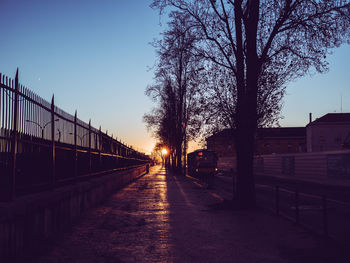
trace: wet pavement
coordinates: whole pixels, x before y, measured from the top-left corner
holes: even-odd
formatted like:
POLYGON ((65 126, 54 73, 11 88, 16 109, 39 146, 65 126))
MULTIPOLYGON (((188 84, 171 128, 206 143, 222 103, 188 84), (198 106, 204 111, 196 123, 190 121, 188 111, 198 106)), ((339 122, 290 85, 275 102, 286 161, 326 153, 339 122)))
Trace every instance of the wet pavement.
POLYGON ((168 172, 160 166, 151 168, 150 173, 120 190, 99 207, 87 211, 79 223, 66 233, 39 257, 30 262, 46 263, 57 262, 91 263, 134 262, 225 262, 250 263, 255 262, 264 263, 287 262, 350 262, 345 259, 340 248, 322 238, 313 236, 308 232, 290 222, 258 209, 251 211, 233 211, 220 205, 224 199, 228 198, 227 193, 218 189, 207 189, 206 185, 194 178, 186 177, 168 172))

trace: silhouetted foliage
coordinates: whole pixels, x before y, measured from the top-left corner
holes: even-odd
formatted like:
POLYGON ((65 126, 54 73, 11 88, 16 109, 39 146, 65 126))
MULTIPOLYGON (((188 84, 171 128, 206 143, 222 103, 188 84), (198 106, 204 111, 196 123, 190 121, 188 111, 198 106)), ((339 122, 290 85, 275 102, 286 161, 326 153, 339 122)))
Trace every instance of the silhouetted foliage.
POLYGON ((330 49, 337 47, 342 43, 349 40, 349 0, 226 0, 154 0, 152 6, 163 12, 169 6, 171 13, 175 12, 188 18, 187 25, 195 33, 198 40, 195 44, 196 55, 200 55, 226 70, 231 74, 237 95, 234 114, 236 133, 237 169, 237 189, 235 199, 240 206, 247 207, 255 206, 255 194, 253 170, 254 138, 259 119, 259 100, 264 97, 263 93, 270 85, 261 86, 263 82, 272 83, 278 87, 283 87, 288 81, 304 75, 313 69, 317 72, 324 72, 327 68, 326 57, 330 49))
POLYGON ((182 167, 182 154, 186 155, 186 144, 199 130, 201 122, 199 112, 201 108, 198 102, 198 92, 200 84, 199 71, 201 63, 199 57, 193 56, 192 50, 196 39, 193 33, 187 26, 188 17, 180 15, 176 12, 172 12, 171 19, 168 25, 169 27, 163 34, 163 39, 154 43, 158 53, 159 59, 155 76, 155 83, 147 88, 146 95, 150 96, 160 104, 150 113, 144 116, 144 120, 147 124, 149 128, 153 129, 155 137, 161 142, 167 145, 172 155, 172 163, 179 171, 182 167))
MULTIPOLYGON (((202 106, 203 108, 201 112, 203 121, 204 122, 202 127, 204 135, 207 136, 227 128, 236 129, 236 123, 237 88, 236 87, 234 78, 229 70, 221 67, 212 62, 208 68, 205 78, 206 85, 203 85, 201 91, 202 97, 202 106)), ((267 72, 265 77, 260 79, 258 89, 257 114, 257 125, 260 127, 269 127, 278 125, 278 121, 281 117, 280 113, 282 108, 282 99, 285 93, 285 87, 273 73, 267 72)))

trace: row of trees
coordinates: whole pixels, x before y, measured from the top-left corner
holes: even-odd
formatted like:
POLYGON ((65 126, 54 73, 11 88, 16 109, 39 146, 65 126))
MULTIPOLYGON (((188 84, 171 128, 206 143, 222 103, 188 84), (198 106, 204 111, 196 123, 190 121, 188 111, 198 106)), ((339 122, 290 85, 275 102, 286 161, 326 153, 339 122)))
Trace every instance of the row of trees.
POLYGON ((158 53, 159 59, 155 77, 155 83, 147 88, 146 93, 158 102, 157 107, 144 118, 149 127, 153 129, 156 137, 173 153, 173 163, 177 169, 181 169, 181 155, 186 152, 186 144, 200 132, 209 131, 230 127, 236 130, 235 140, 237 161, 237 186, 234 201, 240 207, 255 207, 255 197, 253 167, 254 140, 257 127, 277 124, 280 114, 281 106, 286 84, 292 80, 311 72, 323 72, 327 70, 326 57, 331 49, 349 41, 350 9, 350 0, 180 0, 154 0, 152 6, 160 11, 160 15, 168 12, 170 20, 167 30, 163 34, 163 39, 154 43, 158 53))
POLYGON ((186 146, 188 141, 193 139, 199 131, 201 127, 201 120, 199 112, 201 111, 200 95, 201 72, 204 68, 202 58, 198 56, 194 56, 194 44, 197 40, 193 31, 187 29, 188 16, 181 16, 176 13, 171 13, 171 20, 168 25, 168 30, 163 33, 163 39, 153 43, 158 52, 159 60, 155 74, 155 83, 147 87, 146 94, 154 100, 159 102, 158 107, 154 108, 151 113, 145 114, 144 119, 149 128, 153 129, 156 137, 164 147, 168 148, 171 155, 171 162, 173 167, 180 171, 183 165, 182 156, 186 154, 186 146))

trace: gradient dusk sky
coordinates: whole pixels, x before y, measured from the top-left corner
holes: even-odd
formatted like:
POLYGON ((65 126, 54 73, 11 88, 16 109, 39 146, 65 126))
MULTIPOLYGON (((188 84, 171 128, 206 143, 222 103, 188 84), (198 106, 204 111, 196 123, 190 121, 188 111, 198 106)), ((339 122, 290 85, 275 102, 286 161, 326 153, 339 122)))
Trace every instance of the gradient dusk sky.
MULTIPOLYGON (((155 142, 148 133, 141 117, 152 108, 152 101, 144 95, 144 90, 153 80, 153 68, 156 58, 154 48, 149 44, 155 38, 160 38, 159 33, 165 29, 166 17, 159 18, 158 13, 149 7, 152 0, 0 0, 0 23, 1 27, 0 54, 0 72, 12 78, 19 66, 20 82, 48 101, 55 93, 55 104, 72 115, 77 108, 79 118, 87 123, 91 117, 92 125, 96 127, 102 126, 103 130, 142 151, 150 152, 155 142)), ((350 46, 345 45, 335 51, 328 58, 330 70, 327 74, 307 76, 289 84, 282 114, 285 118, 280 121, 281 126, 303 126, 307 124, 309 111, 316 118, 330 112, 340 112, 342 103, 342 112, 350 112, 350 46)))

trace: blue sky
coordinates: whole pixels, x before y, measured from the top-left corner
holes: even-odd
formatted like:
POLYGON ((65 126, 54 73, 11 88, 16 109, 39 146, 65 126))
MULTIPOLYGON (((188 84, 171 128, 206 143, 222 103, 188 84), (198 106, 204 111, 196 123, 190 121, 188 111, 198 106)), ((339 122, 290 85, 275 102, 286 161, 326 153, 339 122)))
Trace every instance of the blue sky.
POLYGON ((308 75, 288 84, 287 89, 287 94, 284 99, 284 105, 282 113, 285 117, 280 122, 281 126, 303 126, 307 124, 309 120, 309 113, 312 113, 313 119, 318 118, 328 113, 341 112, 350 112, 350 45, 344 45, 339 48, 333 50, 333 54, 329 55, 327 60, 329 63, 329 72, 321 74, 308 75))
MULTIPOLYGON (((153 71, 147 69, 153 66, 156 58, 154 48, 149 44, 155 38, 159 38, 159 33, 165 28, 160 26, 160 22, 165 23, 165 18, 159 18, 158 13, 148 7, 152 0, 96 0, 0 0, 0 22, 1 28, 0 55, 0 72, 13 77, 18 66, 20 71, 20 82, 48 101, 55 93, 55 102, 59 107, 72 114, 77 109, 79 118, 87 122, 91 118, 93 126, 102 128, 127 143, 148 152, 152 149, 154 142, 142 121, 143 114, 152 108, 152 101, 143 94, 146 86, 152 83, 153 71)), ((283 110, 284 119, 279 123, 283 126, 305 125, 308 121, 308 113, 312 112, 315 118, 330 112, 340 112, 340 96, 342 95, 343 112, 350 112, 350 86, 349 82, 350 46, 345 46, 334 51, 333 55, 329 57, 330 67, 329 73, 321 75, 307 76, 289 84, 283 110)))
POLYGON ((159 25, 160 20, 156 11, 149 8, 150 1, 106 0, 96 1, 78 0, 70 1, 62 0, 58 1, 48 0, 0 0, 0 15, 1 33, 0 50, 1 54, 0 65, 0 72, 13 77, 18 66, 20 71, 20 81, 39 95, 48 100, 55 94, 55 103, 67 112, 72 113, 77 109, 79 118, 87 122, 91 118, 93 125, 98 128, 100 124, 103 129, 129 144, 147 151, 151 150, 153 145, 142 121, 142 115, 152 107, 152 103, 144 94, 145 87, 152 82, 153 74, 148 68, 154 66, 155 56, 154 48, 148 43, 158 36, 162 29, 159 25))

